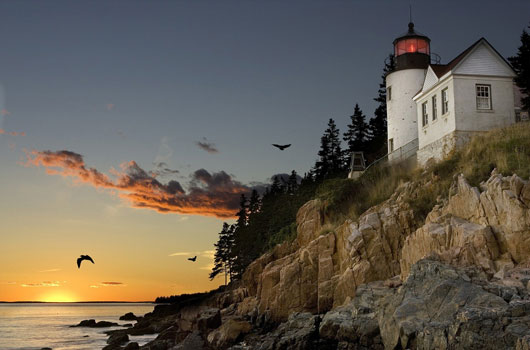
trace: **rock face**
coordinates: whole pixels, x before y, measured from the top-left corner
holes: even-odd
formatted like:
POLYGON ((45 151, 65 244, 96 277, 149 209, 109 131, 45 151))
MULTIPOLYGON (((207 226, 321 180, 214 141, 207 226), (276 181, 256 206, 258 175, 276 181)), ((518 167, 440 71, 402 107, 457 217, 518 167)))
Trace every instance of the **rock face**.
POLYGON ((404 348, 421 349, 499 349, 514 348, 518 342, 523 342, 530 333, 530 298, 526 289, 507 286, 499 283, 487 281, 487 275, 479 268, 458 269, 435 260, 421 260, 412 267, 409 277, 395 293, 384 298, 379 303, 378 320, 382 339, 386 349, 404 348))
POLYGON ((516 176, 504 177, 495 171, 489 179, 481 185, 482 192, 470 186, 462 175, 457 178, 451 190, 452 194, 445 206, 436 206, 428 216, 425 225, 406 239, 402 252, 401 267, 401 275, 405 279, 412 264, 432 252, 439 253, 443 260, 458 266, 479 266, 486 272, 492 275, 518 264, 527 263, 530 257, 530 183, 516 176))
POLYGON ((246 271, 243 280, 249 294, 256 301, 245 303, 256 305, 257 312, 261 314, 268 312, 274 321, 285 321, 292 312, 322 313, 339 306, 352 299, 358 286, 373 281, 384 280, 400 274, 404 281, 415 262, 433 253, 439 254, 441 259, 456 266, 480 266, 490 277, 518 264, 526 263, 530 257, 530 183, 516 176, 504 177, 494 171, 489 179, 481 185, 481 191, 469 185, 463 176, 458 176, 453 184, 449 199, 434 207, 423 224, 415 220, 413 211, 407 203, 421 191, 427 190, 431 182, 405 184, 388 200, 364 212, 357 221, 349 220, 333 227, 325 222, 320 203, 316 199, 307 203, 299 210, 297 217, 297 239, 294 243, 280 245, 251 264, 246 271))
POLYGON ((316 199, 307 203, 298 211, 297 224, 298 235, 295 243, 276 246, 273 251, 260 257, 247 268, 243 278, 250 295, 256 299, 259 313, 270 312, 272 319, 279 321, 286 320, 289 314, 296 312, 322 313, 342 304, 353 297, 357 286, 372 281, 390 278, 400 273, 400 262, 401 248, 405 238, 413 232, 416 226, 412 210, 403 199, 404 195, 417 190, 412 184, 407 184, 397 193, 384 203, 372 208, 361 216, 357 222, 348 220, 334 230, 325 230, 320 202, 316 199))
POLYGON ((327 222, 321 209, 323 204, 316 200, 306 203, 297 214, 297 238, 294 242, 280 244, 253 262, 246 270, 240 283, 207 298, 183 304, 158 306, 131 328, 114 332, 129 334, 159 333, 158 338, 140 348, 147 349, 225 349, 237 350, 318 349, 364 350, 373 349, 505 349, 530 350, 530 183, 516 176, 504 177, 494 171, 489 179, 478 188, 472 187, 463 176, 456 177, 447 200, 440 199, 424 221, 419 223, 409 203, 434 184, 435 178, 403 184, 388 200, 369 209, 356 220, 346 220, 339 224, 327 222))

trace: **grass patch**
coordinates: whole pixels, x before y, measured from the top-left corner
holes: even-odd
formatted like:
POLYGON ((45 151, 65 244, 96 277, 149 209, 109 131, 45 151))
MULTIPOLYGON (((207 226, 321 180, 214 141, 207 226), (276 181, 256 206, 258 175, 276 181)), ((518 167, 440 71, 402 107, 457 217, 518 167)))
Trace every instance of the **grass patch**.
POLYGON ((292 242, 296 238, 297 234, 297 226, 295 222, 294 222, 289 225, 284 227, 274 234, 270 236, 270 237, 267 243, 267 250, 270 250, 278 244, 288 241, 288 242, 292 242))
POLYGON ((422 184, 422 188, 409 198, 405 199, 414 211, 415 217, 419 220, 423 220, 439 200, 448 197, 450 187, 456 174, 463 173, 469 183, 473 186, 479 186, 481 182, 487 180, 494 168, 506 176, 514 173, 527 180, 530 176, 530 123, 520 123, 501 129, 496 129, 474 137, 467 145, 451 154, 445 159, 434 164, 426 169, 420 169, 412 170, 411 164, 403 163, 386 167, 376 166, 369 168, 358 180, 342 179, 333 179, 327 180, 316 189, 316 197, 322 200, 324 204, 324 212, 328 220, 335 223, 348 218, 356 219, 369 208, 385 201, 395 192, 399 185, 407 181, 414 181, 422 184))

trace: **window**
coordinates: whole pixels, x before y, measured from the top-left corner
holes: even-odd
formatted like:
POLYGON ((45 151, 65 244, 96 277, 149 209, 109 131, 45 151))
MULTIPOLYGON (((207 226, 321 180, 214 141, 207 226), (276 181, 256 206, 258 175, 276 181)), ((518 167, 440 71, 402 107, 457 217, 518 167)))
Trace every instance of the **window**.
POLYGON ((491 110, 491 86, 489 85, 485 85, 477 84, 476 87, 476 106, 478 110, 491 110))
POLYGON ((427 126, 428 122, 427 101, 422 104, 422 124, 424 127, 427 126))
POLYGON ((442 98, 442 115, 446 114, 448 111, 448 99, 447 88, 446 88, 441 91, 442 98))
POLYGON ((389 153, 392 152, 393 152, 394 148, 394 141, 392 137, 390 140, 389 138, 389 153))
POLYGON ((408 53, 421 53, 429 55, 429 43, 425 39, 417 38, 410 38, 406 39, 403 39, 396 43, 395 48, 395 56, 397 56, 408 53))
POLYGON ((392 97, 392 89, 390 85, 387 89, 387 100, 390 101, 392 97))
POLYGON ((432 119, 434 122, 437 118, 437 96, 435 95, 433 96, 432 97, 432 119))

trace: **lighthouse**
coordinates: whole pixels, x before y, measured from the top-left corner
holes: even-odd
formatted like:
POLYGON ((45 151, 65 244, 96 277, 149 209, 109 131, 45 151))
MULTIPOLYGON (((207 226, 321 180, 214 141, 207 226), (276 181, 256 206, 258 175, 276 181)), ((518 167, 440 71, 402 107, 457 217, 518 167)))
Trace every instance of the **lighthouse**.
POLYGON ((386 76, 387 104, 387 121, 388 151, 390 160, 397 159, 402 153, 417 149, 418 142, 417 107, 413 97, 422 89, 427 69, 430 63, 430 38, 414 30, 414 25, 411 21, 408 25, 408 31, 394 40, 394 55, 395 69, 386 76))

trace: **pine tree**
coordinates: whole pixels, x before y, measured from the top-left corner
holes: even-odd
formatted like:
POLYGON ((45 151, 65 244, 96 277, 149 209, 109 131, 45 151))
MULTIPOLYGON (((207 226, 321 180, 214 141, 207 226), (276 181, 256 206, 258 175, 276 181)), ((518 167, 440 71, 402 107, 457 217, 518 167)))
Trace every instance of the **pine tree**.
POLYGON ((353 152, 358 151, 367 151, 367 144, 369 136, 369 127, 365 120, 366 117, 364 115, 358 104, 356 104, 354 110, 353 116, 350 116, 351 120, 351 124, 348 125, 348 130, 344 133, 343 140, 347 142, 348 148, 346 151, 346 157, 349 158, 353 152))
POLYGON ((274 176, 273 179, 272 183, 270 187, 269 194, 271 195, 275 195, 281 193, 283 189, 282 183, 281 182, 279 176, 274 176))
POLYGON ((216 248, 214 259, 214 266, 209 276, 212 281, 220 273, 224 272, 225 278, 225 285, 227 284, 228 276, 230 276, 230 280, 232 280, 232 250, 234 243, 234 239, 233 234, 234 230, 234 226, 232 225, 229 226, 225 221, 223 227, 219 235, 218 243, 214 244, 216 248))
POLYGON ((328 122, 328 127, 321 138, 321 145, 318 154, 318 159, 314 167, 317 178, 324 178, 330 175, 340 172, 343 168, 343 154, 340 143, 339 135, 340 131, 331 117, 328 122))
POLYGON ((287 193, 291 194, 291 195, 295 193, 298 187, 298 176, 295 170, 292 170, 291 174, 288 179, 287 186, 287 193))
MULTIPOLYGON (((530 34, 524 29, 521 35, 521 44, 516 55, 512 57, 508 58, 511 64, 517 75, 514 80, 517 85, 521 90, 522 93, 524 94, 522 98, 522 106, 524 110, 530 111, 530 34)), ((528 28, 530 29, 530 25, 528 28)))
POLYGON ((315 174, 317 178, 324 178, 330 171, 329 157, 330 153, 330 148, 328 136, 326 133, 321 138, 320 149, 318 153, 318 159, 315 165, 315 174))
POLYGON ((380 103, 374 112, 374 117, 370 119, 369 123, 370 137, 370 154, 367 158, 378 158, 387 153, 387 101, 386 80, 386 76, 395 69, 394 55, 390 54, 387 60, 381 77, 382 81, 379 85, 378 96, 373 100, 380 103))
POLYGON ((241 194, 240 201, 240 210, 236 213, 237 219, 237 228, 242 228, 246 226, 248 222, 248 206, 246 196, 243 194, 241 194))
POLYGON ((254 188, 251 193, 251 194, 248 207, 249 213, 249 220, 250 222, 250 217, 259 212, 261 204, 261 201, 258 193, 254 188))

